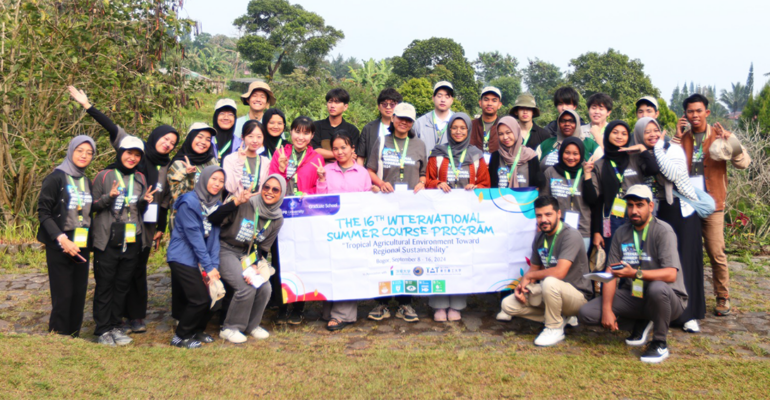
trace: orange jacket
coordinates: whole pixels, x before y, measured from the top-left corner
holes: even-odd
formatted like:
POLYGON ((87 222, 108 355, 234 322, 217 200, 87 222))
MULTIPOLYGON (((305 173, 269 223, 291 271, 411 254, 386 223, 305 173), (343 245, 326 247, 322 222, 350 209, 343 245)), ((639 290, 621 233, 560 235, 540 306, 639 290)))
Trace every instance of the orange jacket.
MULTIPOLYGON (((437 165, 436 157, 430 157, 428 162, 426 174, 426 188, 431 189, 437 188, 439 183, 448 181, 447 176, 450 162, 448 158, 444 158, 439 169, 437 165)), ((478 162, 478 173, 474 165, 474 164, 469 165, 469 170, 470 182, 473 182, 479 188, 490 188, 491 184, 488 168, 482 156, 478 162)))
MULTIPOLYGON (((704 176, 706 190, 714 199, 716 206, 716 211, 723 211, 725 203, 727 184, 727 161, 716 161, 710 157, 710 146, 716 139, 716 135, 712 134, 712 130, 711 126, 707 126, 707 130, 702 144, 703 148, 704 176)), ((695 140, 691 129, 684 132, 680 141, 687 158, 688 172, 691 172, 695 140)))

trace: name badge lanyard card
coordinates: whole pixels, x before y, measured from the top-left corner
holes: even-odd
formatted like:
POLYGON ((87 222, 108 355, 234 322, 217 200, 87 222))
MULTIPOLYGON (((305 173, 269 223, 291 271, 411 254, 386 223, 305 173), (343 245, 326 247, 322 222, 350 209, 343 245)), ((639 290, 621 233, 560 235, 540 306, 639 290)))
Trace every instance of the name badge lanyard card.
POLYGON ((296 153, 294 148, 292 148, 292 158, 295 165, 296 165, 294 174, 290 179, 294 178, 294 192, 295 196, 303 195, 298 188, 298 173, 300 166, 304 159, 307 154, 307 150, 304 151, 301 158, 297 161, 296 153))
POLYGON ((553 250, 555 247, 555 243, 559 235, 563 228, 562 222, 558 222, 558 227, 550 246, 549 245, 547 239, 547 235, 544 239, 544 246, 548 251, 548 255, 545 264, 545 268, 550 267, 550 263, 552 256, 553 250))
POLYGON ((83 248, 87 247, 88 228, 84 227, 83 209, 84 201, 82 193, 85 192, 84 182, 86 178, 82 177, 78 180, 80 191, 78 191, 78 187, 75 183, 72 177, 68 175, 68 179, 74 190, 77 202, 78 222, 78 226, 75 230, 74 235, 74 242, 78 247, 83 248))
POLYGON ((514 171, 516 168, 518 164, 522 150, 523 150, 523 144, 519 149, 513 163, 510 167, 510 169, 507 175, 507 179, 509 183, 509 187, 513 187, 513 184, 512 179, 514 171))
MULTIPOLYGON (((459 178, 460 170, 456 166, 454 160, 452 151, 450 146, 448 144, 447 150, 452 170, 454 174, 455 178, 455 187, 456 189, 459 182, 459 178)), ((461 154, 460 163, 461 169, 465 158, 467 150, 467 146, 461 154)))
MULTIPOLYGON (((251 192, 255 192, 254 191, 258 182, 261 169, 261 163, 259 155, 257 155, 255 168, 256 172, 253 176, 248 159, 244 164, 244 168, 251 179, 251 184, 250 188, 251 192)), ((295 174, 296 176, 296 171, 295 174)))
POLYGON ((607 238, 611 236, 611 226, 610 217, 613 216, 624 219, 625 215, 626 202, 622 198, 624 191, 622 185, 624 181, 624 175, 620 173, 615 162, 610 159, 610 163, 614 171, 620 185, 618 192, 611 205, 609 214, 603 215, 603 237, 607 238))
POLYGON ((405 163, 409 142, 409 136, 405 140, 404 147, 403 151, 400 151, 396 139, 393 140, 395 149, 399 157, 399 176, 400 182, 403 182, 404 178, 405 167, 405 163))
MULTIPOLYGON (((136 243, 136 225, 129 222, 131 221, 130 209, 130 203, 134 190, 134 173, 127 177, 129 178, 128 189, 124 195, 124 204, 121 208, 121 214, 124 207, 127 209, 127 222, 125 228, 125 232, 123 244, 123 251, 125 253, 128 243, 136 243)), ((126 185, 121 174, 117 170, 115 174, 119 182, 119 184, 122 190, 126 190, 126 185)))
MULTIPOLYGON (((650 219, 644 229, 642 235, 642 243, 640 244, 638 233, 635 229, 633 230, 634 240, 634 244, 636 252, 638 256, 638 266, 637 271, 641 271, 642 263, 643 246, 646 241, 648 230, 652 219, 650 219)), ((634 297, 643 298, 643 280, 636 278, 638 279, 634 279, 632 287, 632 294, 634 297)))
MULTIPOLYGON (((572 185, 569 190, 570 194, 570 208, 574 210, 574 196, 577 190, 577 186, 580 184, 583 171, 582 167, 578 173, 572 185)), ((571 178, 569 171, 565 171, 565 177, 566 177, 568 181, 572 179, 571 178)))
POLYGON ((254 224, 254 233, 252 241, 252 245, 253 249, 250 253, 242 263, 242 267, 244 270, 250 266, 256 263, 257 259, 257 243, 264 240, 264 234, 271 224, 272 220, 268 220, 262 229, 258 229, 259 213, 259 209, 257 206, 255 209, 254 224))
POLYGON ((436 136, 436 140, 435 144, 438 145, 441 141, 448 127, 448 124, 445 124, 444 128, 439 130, 438 127, 438 122, 437 117, 434 110, 433 112, 432 110, 433 116, 434 128, 437 134, 436 136))
POLYGON ((268 151, 268 157, 272 162, 272 158, 276 151, 281 148, 283 137, 281 137, 278 142, 272 154, 271 155, 268 151))
POLYGON ((214 138, 213 141, 214 146, 214 150, 217 154, 218 156, 218 160, 222 160, 224 154, 225 154, 232 144, 232 140, 228 141, 228 142, 222 149, 218 151, 216 138, 214 138))

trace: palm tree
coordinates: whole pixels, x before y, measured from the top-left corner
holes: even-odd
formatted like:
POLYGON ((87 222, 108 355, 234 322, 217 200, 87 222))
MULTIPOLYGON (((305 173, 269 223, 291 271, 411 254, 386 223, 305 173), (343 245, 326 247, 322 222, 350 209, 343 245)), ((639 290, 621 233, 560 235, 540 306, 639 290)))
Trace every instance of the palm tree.
POLYGON ((732 90, 729 92, 723 89, 720 96, 719 100, 727 106, 731 113, 742 111, 748 101, 749 94, 748 92, 748 88, 739 82, 732 84, 732 90))

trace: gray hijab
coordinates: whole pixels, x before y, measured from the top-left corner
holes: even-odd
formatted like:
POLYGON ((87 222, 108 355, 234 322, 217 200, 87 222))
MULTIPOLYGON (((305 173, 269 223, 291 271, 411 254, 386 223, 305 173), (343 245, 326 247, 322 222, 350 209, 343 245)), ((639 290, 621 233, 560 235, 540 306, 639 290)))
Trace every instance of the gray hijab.
POLYGON ((470 146, 470 142, 472 126, 471 119, 466 113, 459 112, 452 115, 447 124, 447 130, 449 131, 448 144, 440 145, 435 146, 429 157, 435 157, 440 156, 445 157, 449 157, 448 149, 451 148, 452 155, 455 162, 459 162, 462 153, 467 149, 466 156, 462 164, 463 166, 472 164, 483 156, 483 152, 475 146, 470 146), (451 127, 456 119, 462 119, 467 126, 468 134, 462 142, 455 141, 451 135, 451 127))
POLYGON ((224 188, 216 195, 213 195, 209 193, 207 188, 208 182, 211 177, 215 172, 220 171, 225 175, 225 171, 217 165, 206 166, 201 173, 199 178, 194 187, 194 190, 202 205, 207 208, 210 208, 222 200, 222 192, 224 188))
MULTIPOLYGON (((635 125, 634 130, 634 139, 636 144, 644 144, 644 132, 649 123, 653 123, 657 125, 660 130, 662 131, 661 127, 657 120, 653 118, 647 117, 639 119, 635 125)), ((664 137, 661 137, 661 140, 664 140, 664 137)))
POLYGON ((94 157, 96 154, 96 145, 93 139, 85 135, 79 135, 72 139, 69 143, 66 156, 62 163, 55 168, 64 172, 74 178, 82 178, 85 174, 85 168, 77 167, 73 160, 74 152, 77 147, 84 143, 89 143, 93 149, 94 157))
POLYGON ((276 174, 270 174, 265 182, 266 183, 272 179, 277 180, 281 188, 281 192, 279 200, 275 203, 271 205, 267 205, 262 198, 261 193, 251 197, 249 201, 253 207, 258 208, 260 218, 261 217, 270 220, 276 220, 283 217, 283 214, 280 208, 286 194, 287 184, 283 176, 276 174))

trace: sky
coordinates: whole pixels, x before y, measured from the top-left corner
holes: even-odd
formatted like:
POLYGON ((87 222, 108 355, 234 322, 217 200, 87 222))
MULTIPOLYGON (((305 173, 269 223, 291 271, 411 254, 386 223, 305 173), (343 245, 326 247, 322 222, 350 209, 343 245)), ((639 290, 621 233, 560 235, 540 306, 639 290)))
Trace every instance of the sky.
MULTIPOLYGON (((756 94, 768 79, 764 74, 770 72, 770 52, 767 44, 770 28, 766 21, 770 11, 770 1, 657 0, 637 1, 598 0, 578 1, 549 0, 545 1, 491 0, 460 1, 454 0, 392 0, 384 3, 366 0, 289 0, 323 17, 326 23, 344 32, 345 38, 332 50, 331 55, 376 60, 401 54, 413 40, 440 37, 451 38, 463 46, 468 60, 474 61, 480 52, 498 51, 517 57, 521 69, 535 57, 554 64, 568 72, 570 60, 586 52, 605 52, 611 48, 643 62, 645 72, 668 102, 672 92, 685 81, 703 85, 715 85, 718 91, 731 88, 731 83, 746 82, 750 65, 754 63, 756 94)), ((234 36, 239 34, 232 22, 246 12, 249 0, 185 0, 182 15, 200 22, 204 32, 234 36)))

